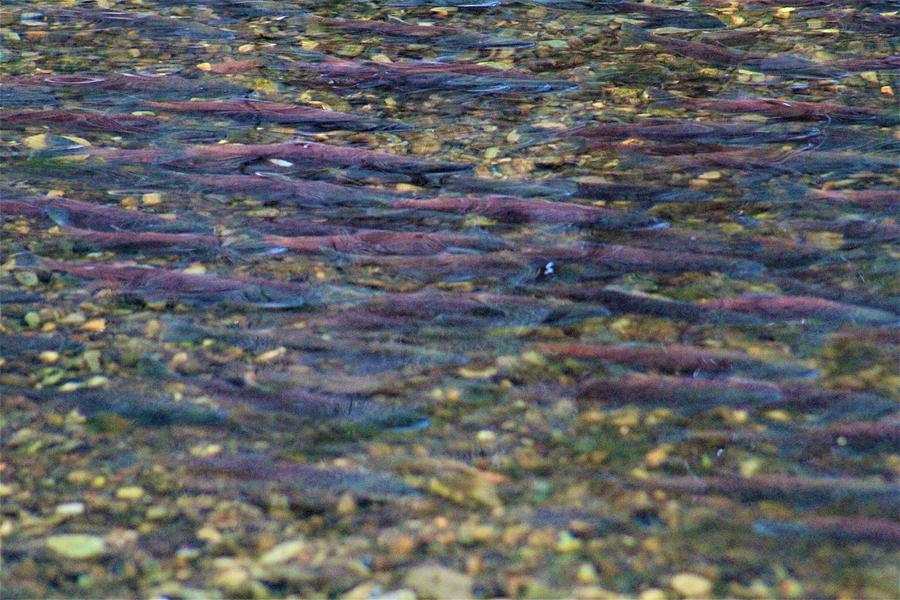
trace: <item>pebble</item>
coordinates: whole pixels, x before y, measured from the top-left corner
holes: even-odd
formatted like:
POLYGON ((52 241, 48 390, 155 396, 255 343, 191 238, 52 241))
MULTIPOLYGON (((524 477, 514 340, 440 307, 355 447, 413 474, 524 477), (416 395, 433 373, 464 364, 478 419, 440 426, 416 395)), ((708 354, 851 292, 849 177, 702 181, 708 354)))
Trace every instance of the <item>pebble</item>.
POLYGON ((712 589, 712 582, 706 578, 696 574, 690 573, 681 573, 674 576, 671 581, 672 588, 683 597, 690 598, 703 597, 709 595, 712 589))
POLYGON ((144 490, 139 486, 127 486, 117 490, 116 495, 117 498, 123 500, 136 500, 140 498, 144 495, 144 490))
POLYGON ((100 556, 106 552, 106 543, 103 538, 97 536, 80 534, 64 534, 47 538, 46 543, 47 547, 56 553, 66 558, 79 559, 86 559, 100 556))
POLYGON ((306 547, 306 542, 300 539, 280 543, 260 557, 258 562, 262 565, 274 565, 290 561, 299 555, 306 547))
POLYGON ((439 600, 459 600, 472 597, 473 579, 467 575, 439 565, 429 564, 412 568, 407 574, 404 583, 418 594, 424 597, 439 600))
POLYGON ((82 502, 71 502, 58 505, 55 509, 55 514, 62 516, 76 516, 84 513, 85 507, 82 502))

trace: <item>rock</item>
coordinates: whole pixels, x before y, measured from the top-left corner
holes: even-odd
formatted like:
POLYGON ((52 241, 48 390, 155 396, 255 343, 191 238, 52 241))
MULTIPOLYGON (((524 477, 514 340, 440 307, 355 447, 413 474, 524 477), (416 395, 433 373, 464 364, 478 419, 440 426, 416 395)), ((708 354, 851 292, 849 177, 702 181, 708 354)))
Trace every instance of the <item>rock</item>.
POLYGON ((439 565, 429 564, 415 567, 408 572, 404 581, 406 585, 414 590, 418 595, 428 598, 452 600, 459 600, 472 597, 473 579, 467 575, 439 565))
POLYGON ((46 543, 47 547, 54 552, 66 558, 79 559, 85 559, 97 557, 105 553, 107 548, 105 540, 98 536, 79 534, 64 534, 47 538, 46 543))
POLYGON ((708 596, 712 589, 712 583, 706 578, 696 574, 690 573, 681 573, 672 577, 671 584, 672 588, 683 597, 687 597, 692 598, 708 596))
POLYGON ((283 563, 295 558, 306 548, 306 542, 302 540, 293 540, 279 544, 261 556, 258 562, 262 565, 268 566, 283 563))

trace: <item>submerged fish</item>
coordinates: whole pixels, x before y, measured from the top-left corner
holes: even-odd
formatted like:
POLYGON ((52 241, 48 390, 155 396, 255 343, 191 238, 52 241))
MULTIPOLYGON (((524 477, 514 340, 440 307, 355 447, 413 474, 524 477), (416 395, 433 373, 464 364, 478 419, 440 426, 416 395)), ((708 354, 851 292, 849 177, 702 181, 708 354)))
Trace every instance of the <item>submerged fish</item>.
POLYGON ((690 373, 694 375, 729 373, 737 371, 765 377, 808 377, 816 372, 797 364, 764 361, 742 353, 708 349, 678 344, 663 346, 631 345, 609 345, 566 343, 541 343, 533 347, 536 351, 546 354, 557 355, 584 360, 599 360, 675 373, 690 373))
POLYGON ((397 129, 401 125, 389 123, 379 123, 373 119, 359 115, 298 105, 247 99, 230 101, 149 102, 145 105, 150 109, 177 112, 218 115, 240 121, 259 122, 266 122, 301 125, 322 130, 345 129, 356 130, 397 129))
POLYGON ((336 235, 289 237, 273 235, 265 236, 264 240, 275 245, 299 252, 318 253, 330 250, 343 253, 354 254, 394 255, 430 255, 454 251, 458 252, 480 250, 500 250, 504 245, 479 237, 445 234, 433 234, 417 232, 371 231, 360 232, 336 235))
POLYGON ((588 226, 613 229, 652 229, 665 227, 666 223, 650 216, 594 206, 587 206, 565 202, 557 202, 501 196, 467 196, 463 197, 440 197, 432 199, 415 199, 394 201, 393 206, 399 208, 479 215, 507 223, 526 223, 531 222, 588 226))
POLYGON ((154 117, 71 110, 43 110, 9 111, 0 111, 0 128, 16 128, 34 126, 50 126, 56 129, 67 131, 94 131, 124 133, 137 133, 160 130, 166 125, 154 117))
POLYGON ((690 415, 720 406, 754 407, 777 404, 783 400, 784 394, 778 386, 766 381, 740 379, 736 378, 707 380, 684 377, 636 374, 630 374, 615 379, 595 378, 581 384, 578 391, 578 400, 586 402, 598 402, 604 405, 617 406, 637 405, 672 408, 676 413, 690 415))
POLYGON ((524 48, 534 46, 534 43, 512 39, 497 38, 480 33, 458 28, 429 25, 417 25, 395 20, 388 21, 333 18, 318 18, 313 22, 355 33, 362 33, 379 35, 385 37, 401 39, 405 41, 435 43, 454 48, 524 48))
POLYGON ((90 156, 123 163, 161 165, 174 168, 194 170, 232 171, 241 167, 272 159, 277 159, 290 162, 293 167, 319 169, 323 167, 346 168, 356 168, 413 175, 445 173, 468 170, 470 165, 446 162, 434 162, 410 156, 403 156, 372 151, 365 149, 309 142, 293 141, 273 144, 229 144, 190 146, 171 149, 159 148, 133 149, 103 148, 90 148, 85 151, 90 156))
POLYGON ((450 63, 419 61, 399 63, 381 63, 369 61, 356 61, 327 57, 319 62, 300 61, 287 64, 290 69, 314 75, 330 85, 345 85, 364 88, 389 87, 401 87, 410 92, 421 92, 437 90, 461 90, 486 93, 542 93, 568 90, 577 86, 569 81, 546 80, 524 71, 504 70, 489 66, 469 63, 450 63))
POLYGON ((758 293, 707 301, 704 306, 754 314, 767 319, 787 320, 794 319, 816 319, 826 321, 870 323, 874 324, 896 322, 900 317, 884 311, 840 303, 815 297, 801 296, 783 296, 772 294, 762 294, 758 293))
POLYGON ((874 109, 862 106, 846 105, 828 102, 810 102, 787 100, 772 98, 739 98, 729 99, 713 98, 711 99, 678 99, 681 103, 695 109, 729 113, 743 113, 769 116, 787 120, 814 121, 826 121, 834 123, 870 123, 884 125, 898 124, 900 117, 874 109))
POLYGON ((175 298, 187 301, 249 305, 264 308, 296 308, 306 305, 314 293, 307 284, 245 277, 228 277, 212 275, 187 273, 170 269, 88 263, 71 263, 40 258, 39 265, 47 269, 62 272, 85 279, 101 281, 112 286, 152 298, 175 298))

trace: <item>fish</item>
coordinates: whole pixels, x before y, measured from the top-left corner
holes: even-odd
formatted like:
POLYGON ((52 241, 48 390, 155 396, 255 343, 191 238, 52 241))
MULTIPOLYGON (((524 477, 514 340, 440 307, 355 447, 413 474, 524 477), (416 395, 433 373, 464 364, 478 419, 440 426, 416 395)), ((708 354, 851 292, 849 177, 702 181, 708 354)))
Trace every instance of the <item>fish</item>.
POLYGON ((792 504, 805 505, 852 501, 865 502, 867 506, 874 504, 888 506, 900 499, 900 494, 895 484, 856 478, 835 478, 780 475, 756 475, 751 477, 725 476, 711 476, 697 477, 692 475, 671 477, 653 476, 645 479, 629 481, 630 485, 646 489, 658 489, 693 495, 724 495, 730 498, 748 501, 775 500, 792 504))
MULTIPOLYGON (((0 78, 0 84, 88 95, 100 92, 116 91, 131 94, 151 93, 155 95, 174 94, 233 94, 248 93, 248 89, 236 84, 212 78, 187 78, 172 74, 125 73, 106 74, 84 73, 76 74, 39 75, 0 78)), ((120 100, 130 101, 126 96, 120 100)))
POLYGON ((235 34, 228 30, 207 25, 194 19, 170 17, 147 12, 137 12, 70 6, 41 9, 43 14, 51 26, 50 33, 57 36, 69 33, 80 33, 86 30, 89 23, 91 33, 101 33, 110 32, 118 36, 125 35, 128 30, 135 30, 154 39, 171 39, 195 41, 225 41, 235 39, 235 34))
POLYGON ((485 254, 455 253, 444 252, 426 255, 340 255, 338 263, 362 267, 376 267, 403 277, 423 282, 462 281, 479 280, 500 277, 526 277, 537 270, 525 257, 510 251, 498 251, 485 254))
POLYGON ((88 156, 121 163, 159 165, 180 169, 193 170, 233 171, 239 167, 273 159, 292 162, 294 166, 312 168, 318 170, 324 167, 351 168, 416 175, 447 173, 469 170, 471 166, 463 163, 435 162, 412 156, 404 156, 372 151, 364 149, 310 142, 293 141, 271 144, 226 144, 189 146, 172 149, 158 148, 127 149, 109 148, 86 148, 88 156))
POLYGON ((679 102, 694 109, 718 112, 762 115, 786 120, 809 121, 825 121, 831 123, 868 123, 886 126, 900 123, 900 117, 869 107, 839 104, 830 102, 809 102, 768 98, 736 98, 732 99, 712 98, 710 99, 678 99, 679 102))
POLYGON ((390 38, 400 39, 409 42, 420 42, 432 44, 438 44, 455 48, 526 48, 533 47, 535 43, 511 39, 494 37, 464 29, 431 25, 416 25, 397 20, 384 21, 335 18, 316 18, 313 22, 355 33, 372 34, 390 38))
POLYGON ((356 61, 327 57, 317 62, 299 61, 289 63, 287 67, 291 70, 313 75, 330 86, 350 86, 362 88, 401 87, 406 91, 419 93, 437 90, 462 90, 474 92, 502 94, 507 93, 542 93, 572 90, 578 85, 568 81, 544 79, 523 71, 504 70, 484 65, 468 63, 450 63, 419 61, 386 64, 370 61, 356 61))
POLYGON ((840 205, 854 205, 882 209, 893 209, 900 208, 900 190, 884 189, 870 189, 866 190, 810 190, 806 192, 806 197, 811 200, 840 205))
POLYGON ((561 297, 579 301, 590 301, 599 303, 608 308, 615 314, 639 314, 694 323, 706 323, 724 326, 760 326, 766 324, 759 316, 726 309, 716 308, 702 304, 679 301, 646 295, 612 287, 596 288, 558 286, 553 288, 548 288, 548 292, 561 297))
POLYGON ((47 270, 58 271, 80 278, 97 281, 151 298, 176 298, 180 300, 204 303, 219 303, 243 305, 274 309, 291 309, 305 306, 315 295, 310 286, 302 283, 247 277, 230 277, 202 274, 196 274, 162 268, 150 268, 113 264, 87 263, 74 263, 41 258, 37 264, 47 270))
POLYGON ((316 466, 308 464, 276 460, 266 457, 250 455, 238 455, 199 459, 191 459, 187 464, 188 470, 206 479, 213 478, 217 480, 232 479, 241 482, 253 482, 258 487, 261 482, 271 482, 279 487, 297 490, 321 501, 324 497, 333 502, 348 493, 357 498, 375 501, 387 501, 417 497, 420 493, 395 477, 376 473, 316 466))
POLYGON ((306 106, 249 99, 231 100, 232 101, 148 102, 144 105, 149 109, 173 112, 221 116, 240 121, 255 123, 272 123, 300 125, 320 131, 338 130, 342 129, 358 131, 365 131, 378 129, 393 130, 399 129, 402 125, 395 123, 380 123, 364 116, 306 106))
POLYGON ((889 544, 895 546, 900 543, 900 523, 886 519, 856 516, 816 517, 795 520, 773 519, 760 519, 753 523, 753 531, 757 534, 782 540, 797 537, 814 539, 818 544, 822 536, 841 542, 852 541, 860 541, 889 544))
POLYGON ((284 413, 316 424, 343 423, 383 430, 409 431, 427 428, 431 422, 428 417, 412 410, 391 407, 383 403, 360 396, 327 394, 298 388, 283 390, 237 385, 221 380, 196 381, 203 391, 224 402, 266 413, 284 413))
POLYGON ((709 64, 722 67, 735 67, 756 64, 760 62, 760 57, 749 55, 720 46, 699 42, 683 40, 669 36, 653 34, 639 27, 623 22, 621 29, 621 40, 623 44, 630 45, 652 43, 678 55, 685 56, 709 64))
POLYGON ((327 249, 342 253, 355 254, 390 255, 432 255, 447 252, 458 252, 480 250, 499 250, 505 247, 495 242, 491 243, 486 239, 469 236, 398 231, 376 231, 372 230, 336 235, 289 237, 270 235, 263 237, 265 241, 295 252, 319 253, 327 249))
POLYGON ((61 231, 67 237, 94 248, 131 250, 142 249, 174 248, 181 249, 218 248, 222 246, 223 240, 216 236, 187 233, 110 231, 99 231, 66 226, 62 226, 61 231))
POLYGON ((625 230, 641 230, 661 228, 667 226, 666 222, 650 216, 594 206, 587 206, 566 202, 558 202, 492 195, 488 196, 440 197, 429 199, 407 199, 395 201, 392 206, 396 208, 446 212, 484 216, 504 223, 528 223, 563 224, 625 230))
POLYGON ((836 322, 879 324, 897 322, 900 317, 886 311, 845 304, 810 296, 785 296, 773 294, 752 293, 739 296, 704 301, 704 305, 708 307, 753 314, 766 319, 785 320, 811 319, 836 322))
POLYGON ((816 377, 816 371, 795 363, 764 361, 742 353, 702 348, 680 344, 661 346, 635 345, 609 345, 574 343, 539 343, 530 347, 539 353, 591 361, 604 361, 657 370, 669 373, 689 373, 696 377, 708 374, 725 374, 737 372, 749 373, 757 377, 816 377))
POLYGON ((40 402, 41 406, 58 410, 76 410, 89 419, 98 419, 108 415, 113 415, 138 427, 221 427, 228 424, 229 416, 225 411, 186 401, 178 401, 153 393, 141 393, 125 388, 84 388, 68 392, 62 392, 51 389, 34 390, 27 387, 17 392, 40 402))
POLYGON ((724 28, 725 24, 715 16, 701 12, 674 9, 652 4, 619 0, 518 0, 527 5, 536 5, 555 9, 591 13, 627 15, 638 19, 646 26, 651 28, 666 27, 674 27, 686 29, 713 29, 724 28))
POLYGON ((108 232, 131 231, 181 233, 199 232, 206 229, 202 222, 189 222, 166 219, 157 215, 143 211, 126 210, 113 206, 80 201, 63 197, 26 197, 13 199, 0 199, 0 215, 18 215, 51 220, 59 225, 108 232))
POLYGON ((594 145, 631 139, 642 139, 656 142, 681 141, 702 144, 750 144, 781 143, 791 141, 800 141, 821 136, 822 132, 818 129, 793 130, 743 122, 729 122, 653 120, 646 123, 587 125, 564 131, 559 134, 563 138, 584 138, 594 145))
POLYGON ((862 243, 874 243, 878 244, 895 243, 900 241, 900 227, 891 220, 879 221, 853 218, 834 221, 828 221, 820 219, 792 219, 785 222, 785 226, 802 231, 809 231, 818 232, 827 231, 841 234, 846 241, 853 244, 862 243))
POLYGON ((385 190, 377 190, 365 187, 341 185, 315 180, 290 178, 276 173, 257 172, 252 175, 194 175, 180 174, 176 176, 177 181, 184 183, 190 191, 219 192, 261 198, 268 204, 277 204, 286 203, 301 206, 330 206, 382 204, 397 196, 385 190))
POLYGON ((599 378, 589 379, 579 385, 577 397, 580 402, 598 402, 603 405, 619 407, 633 405, 671 408, 677 413, 691 415, 721 406, 754 407, 780 404, 784 398, 781 388, 771 382, 738 378, 708 380, 683 377, 643 374, 629 374, 615 379, 599 378))
POLYGON ((113 114, 89 111, 71 110, 58 110, 32 110, 14 111, 10 110, 0 111, 0 127, 9 129, 36 126, 47 126, 67 131, 91 131, 125 133, 139 133, 157 131, 164 127, 164 123, 157 119, 152 117, 127 114, 113 114))
POLYGON ((526 255, 547 262, 551 261, 558 266, 563 266, 569 263, 584 263, 602 273, 608 273, 648 271, 662 273, 671 272, 712 271, 743 274, 762 273, 766 268, 761 264, 728 256, 677 251, 654 250, 617 244, 594 244, 569 247, 526 246, 521 250, 526 255))
MULTIPOLYGON (((51 351, 61 353, 78 352, 84 349, 84 345, 80 342, 58 335, 25 335, 5 333, 0 333, 0 356, 9 359, 51 351)), ((9 302, 7 299, 4 303, 9 302)))

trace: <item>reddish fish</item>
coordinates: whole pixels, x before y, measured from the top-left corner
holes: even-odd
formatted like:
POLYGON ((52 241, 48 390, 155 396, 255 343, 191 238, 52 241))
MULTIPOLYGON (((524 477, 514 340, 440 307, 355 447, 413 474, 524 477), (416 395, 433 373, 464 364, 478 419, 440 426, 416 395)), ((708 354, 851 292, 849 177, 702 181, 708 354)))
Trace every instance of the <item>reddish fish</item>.
POLYGON ((276 174, 257 174, 255 175, 179 175, 178 179, 184 181, 190 190, 196 190, 246 195, 263 199, 268 203, 290 202, 303 206, 322 206, 369 203, 380 203, 393 196, 390 192, 361 187, 339 185, 321 181, 289 178, 276 174))
POLYGON ((136 164, 157 164, 186 169, 222 169, 231 170, 239 166, 263 160, 278 159, 291 162, 295 166, 320 169, 324 167, 345 168, 359 168, 371 170, 409 174, 431 174, 461 171, 469 169, 469 165, 457 163, 427 161, 414 157, 383 153, 357 148, 297 141, 284 143, 243 145, 231 144, 191 146, 173 151, 160 148, 135 149, 99 148, 87 149, 88 155, 113 161, 136 164))
POLYGON ((706 301, 704 305, 713 308, 725 309, 758 315, 764 318, 779 320, 808 319, 843 322, 876 323, 886 323, 896 321, 899 317, 885 311, 845 304, 808 296, 783 296, 772 294, 746 294, 742 296, 706 301))
POLYGON ((117 231, 98 231, 65 226, 61 229, 66 236, 80 241, 96 248, 138 249, 145 248, 209 248, 222 246, 219 237, 186 233, 139 232, 117 231))
POLYGON ((393 203, 394 207, 401 208, 481 215, 501 222, 516 223, 536 222, 541 223, 582 225, 614 229, 654 229, 667 226, 665 222, 642 214, 624 212, 612 209, 594 206, 587 206, 571 203, 518 198, 503 196, 467 196, 463 197, 440 197, 432 199, 419 199, 401 200, 393 203))
POLYGON ((198 225, 168 220, 154 214, 140 211, 125 210, 114 206, 96 204, 58 197, 40 197, 11 200, 0 200, 0 213, 21 215, 40 218, 49 218, 59 224, 96 230, 116 231, 123 230, 141 231, 152 230, 165 230, 172 232, 198 230, 198 225))
POLYGON ((94 131, 124 133, 135 133, 158 130, 164 125, 158 120, 152 117, 123 114, 107 114, 103 113, 71 110, 31 110, 27 111, 6 111, 0 112, 0 126, 8 129, 31 126, 52 126, 63 130, 94 131))
POLYGON ((431 255, 463 249, 474 250, 499 249, 496 244, 487 244, 485 240, 470 236, 431 233, 379 231, 372 230, 340 235, 289 237, 270 235, 264 237, 265 241, 294 251, 308 253, 318 253, 327 250, 350 254, 399 255, 431 255))
POLYGON ((150 297, 172 297, 202 301, 247 304, 264 308, 292 308, 305 305, 311 294, 311 288, 302 283, 279 281, 247 277, 226 277, 214 275, 194 274, 163 268, 147 268, 112 264, 72 263, 41 258, 39 265, 45 268, 90 280, 101 281, 114 287, 121 287, 136 293, 146 294, 150 297))
POLYGON ((682 103, 696 109, 730 113, 741 113, 763 115, 789 120, 812 121, 824 120, 837 123, 867 123, 888 124, 900 121, 897 117, 872 108, 839 104, 827 102, 807 102, 769 98, 738 98, 734 99, 684 99, 682 103))
POLYGON ((351 32, 372 34, 418 42, 439 43, 460 48, 518 48, 531 47, 535 43, 509 39, 500 39, 463 29, 430 25, 426 26, 393 21, 365 20, 355 20, 339 18, 317 18, 316 22, 351 32))
POLYGON ((533 349, 541 353, 564 356, 584 360, 600 360, 675 373, 725 373, 737 371, 750 372, 758 376, 809 376, 815 372, 796 364, 766 362, 741 353, 700 348, 679 344, 663 346, 606 345, 558 343, 534 344, 533 349))
POLYGON ((863 206, 875 208, 893 209, 900 208, 900 190, 880 189, 873 189, 869 190, 809 190, 806 195, 809 199, 841 205, 845 204, 863 206))
POLYGON ((653 250, 639 247, 611 244, 602 244, 589 246, 556 248, 552 247, 526 246, 522 252, 528 256, 563 264, 570 262, 594 264, 599 270, 607 269, 613 272, 649 271, 656 272, 715 271, 727 273, 747 273, 764 271, 764 267, 760 264, 727 256, 676 251, 653 250))
POLYGON ((589 402, 595 401, 608 406, 624 406, 631 405, 669 407, 682 414, 693 414, 721 406, 742 406, 751 407, 779 403, 783 400, 782 390, 774 384, 762 381, 741 379, 711 380, 655 375, 631 374, 615 379, 596 378, 588 380, 579 386, 578 400, 589 402))
POLYGON ((306 106, 246 99, 229 101, 185 102, 147 102, 147 108, 176 112, 218 115, 240 121, 261 122, 269 122, 285 124, 301 124, 305 126, 312 126, 322 130, 339 129, 374 129, 378 127, 374 121, 361 116, 342 112, 325 110, 306 106))

